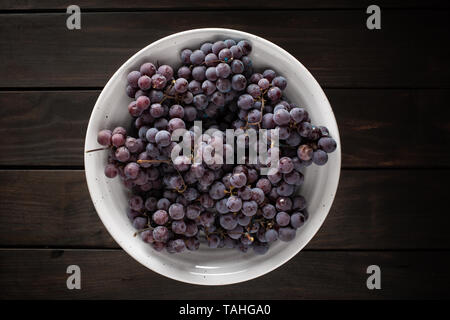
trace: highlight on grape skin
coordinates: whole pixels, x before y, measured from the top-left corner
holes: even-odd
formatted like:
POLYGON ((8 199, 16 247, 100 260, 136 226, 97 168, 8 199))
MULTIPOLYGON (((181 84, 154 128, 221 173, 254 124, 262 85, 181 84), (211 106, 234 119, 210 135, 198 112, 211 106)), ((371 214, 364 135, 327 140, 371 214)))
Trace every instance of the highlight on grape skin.
POLYGON ((174 66, 148 61, 129 73, 123 90, 132 100, 126 107, 133 118, 131 129, 127 131, 122 127, 102 129, 98 134, 97 142, 104 147, 88 151, 110 150, 104 173, 107 178, 119 177, 132 194, 126 214, 142 240, 158 251, 165 250, 169 253, 198 250, 202 245, 213 249, 234 248, 246 253, 251 247, 256 254, 263 254, 270 250, 270 245, 277 241, 292 241, 308 219, 307 200, 297 193, 305 178, 301 170, 311 165, 323 166, 337 146, 326 127, 312 125, 306 106, 299 106, 282 95, 290 81, 272 69, 254 70, 250 56, 252 45, 248 40, 226 39, 213 43, 204 43, 198 48, 185 48, 180 53, 180 65, 174 66), (247 136, 243 141, 246 151, 243 156, 238 154, 233 146, 224 142, 226 129, 267 131, 266 139, 255 144, 263 143, 268 155, 279 154, 277 165, 273 167, 269 161, 249 161, 249 150, 254 147, 247 136), (192 153, 171 159, 171 153, 178 144, 172 139, 178 129, 186 129, 188 134, 182 137, 191 141, 192 153), (222 141, 223 155, 213 157, 213 152, 222 141), (232 163, 225 161, 225 154, 234 150, 232 163), (195 121, 203 121, 199 136, 195 121), (201 162, 190 161, 210 152, 211 157, 200 157, 201 162), (279 145, 271 138, 275 132, 280 141, 279 145), (220 134, 209 134, 212 128, 220 134))

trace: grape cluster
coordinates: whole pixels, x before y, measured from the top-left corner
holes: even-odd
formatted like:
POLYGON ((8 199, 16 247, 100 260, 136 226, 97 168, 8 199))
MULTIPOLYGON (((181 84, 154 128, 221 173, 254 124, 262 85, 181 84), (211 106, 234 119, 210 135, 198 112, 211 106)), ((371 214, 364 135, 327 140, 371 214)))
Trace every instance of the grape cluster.
POLYGON ((312 125, 307 110, 287 101, 283 94, 288 81, 269 68, 261 73, 254 72, 249 54, 252 49, 251 42, 228 40, 205 43, 198 50, 184 49, 180 55, 182 64, 176 71, 169 65, 156 66, 148 61, 127 76, 126 94, 134 100, 127 106, 134 123, 129 131, 122 127, 98 132, 98 142, 111 151, 104 171, 107 178, 121 177, 124 185, 133 192, 129 200, 128 216, 140 237, 158 251, 165 249, 170 253, 199 249, 200 242, 206 242, 210 248, 237 248, 245 253, 251 247, 257 254, 264 254, 274 240, 291 241, 308 216, 306 199, 296 192, 305 180, 301 170, 311 164, 324 165, 328 159, 328 154, 336 150, 336 143, 325 127, 312 125), (251 164, 246 157, 237 164, 225 164, 225 153, 233 147, 223 142, 227 128, 278 131, 280 145, 274 146, 269 136, 267 141, 268 153, 278 152, 279 158, 278 168, 272 168, 270 163, 251 164), (198 147, 191 157, 179 156, 172 160, 170 156, 177 143, 172 140, 172 133, 177 129, 188 129, 182 139, 189 139, 198 147), (218 145, 224 146, 223 158, 207 156, 218 145), (196 135, 195 121, 201 120, 203 128, 209 132, 196 135), (261 175, 261 168, 269 168, 269 175, 261 175), (194 157, 200 155, 201 162, 193 162, 194 157))

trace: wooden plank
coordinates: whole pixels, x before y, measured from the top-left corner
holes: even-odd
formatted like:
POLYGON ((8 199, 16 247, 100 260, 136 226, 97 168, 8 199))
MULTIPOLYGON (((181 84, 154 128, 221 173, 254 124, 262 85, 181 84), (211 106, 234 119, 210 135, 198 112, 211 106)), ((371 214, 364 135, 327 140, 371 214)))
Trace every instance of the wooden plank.
MULTIPOLYGON (((354 171, 343 170, 336 199, 324 224, 306 249, 450 249, 450 216, 437 199, 445 199, 448 191, 440 186, 450 179, 450 171, 432 170, 369 170, 354 171)), ((83 171, 41 171, 0 171, 0 247, 43 247, 47 246, 67 248, 118 248, 117 244, 111 238, 97 216, 89 195, 83 171)))
MULTIPOLYGON (((97 0, 93 1, 83 0, 78 0, 77 5, 83 9, 144 9, 185 10, 202 9, 252 9, 256 8, 261 9, 307 9, 340 8, 366 8, 373 2, 366 0, 362 1, 342 0, 335 1, 327 0, 291 0, 275 1, 267 0, 251 1, 229 0, 225 1, 219 0, 211 0, 207 2, 199 0, 192 0, 188 2, 181 0, 161 0, 157 1, 137 0, 132 1, 106 0, 97 0)), ((0 10, 33 10, 56 9, 66 9, 69 3, 59 0, 46 0, 42 1, 30 0, 5 0, 0 3, 0 10)), ((405 2, 397 0, 380 0, 376 3, 382 8, 446 7, 449 5, 445 1, 439 0, 435 0, 429 1, 425 4, 418 0, 405 2)))
POLYGON ((300 253, 284 265, 268 274, 256 279, 239 284, 215 287, 195 286, 168 279, 147 269, 122 251, 70 250, 61 251, 53 250, 0 250, 0 299, 200 299, 280 299, 284 300, 299 299, 441 299, 449 296, 450 275, 447 271, 450 266, 450 255, 449 251, 439 252, 337 252, 328 251, 300 253), (66 268, 73 263, 81 268, 81 290, 68 290, 66 286, 66 268), (381 290, 368 290, 366 286, 367 275, 366 268, 373 263, 381 267, 381 290))
POLYGON ((366 28, 365 22, 367 15, 364 10, 296 11, 247 11, 214 12, 197 11, 102 13, 83 13, 81 31, 71 31, 66 28, 66 13, 4 14, 0 20, 0 61, 0 87, 72 87, 103 86, 118 67, 133 54, 151 42, 176 32, 201 27, 225 27, 243 30, 262 36, 286 49, 299 59, 309 69, 322 85, 329 87, 428 87, 450 88, 449 42, 435 40, 448 38, 450 12, 445 10, 392 10, 383 12, 382 30, 371 31, 366 28), (283 21, 283 23, 267 23, 267 21, 283 21))
MULTIPOLYGON (((441 147, 450 144, 450 118, 447 104, 450 99, 450 90, 374 89, 325 89, 336 116, 342 140, 343 164, 344 168, 391 167, 450 167, 450 149, 441 147)), ((0 155, 0 165, 7 166, 82 166, 85 131, 91 111, 100 91, 20 91, 0 92, 0 103, 2 110, 0 120, 0 143, 3 151, 0 155)))

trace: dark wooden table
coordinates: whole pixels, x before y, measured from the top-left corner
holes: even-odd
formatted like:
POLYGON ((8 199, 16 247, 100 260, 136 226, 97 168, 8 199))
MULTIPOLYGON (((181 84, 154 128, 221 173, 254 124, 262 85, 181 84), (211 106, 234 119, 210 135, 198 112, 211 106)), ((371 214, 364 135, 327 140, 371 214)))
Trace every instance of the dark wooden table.
POLYGON ((67 30, 65 9, 71 2, 53 0, 35 1, 0 1, 0 299, 80 299, 128 298, 306 299, 409 299, 450 297, 450 214, 449 210, 450 154, 450 84, 449 7, 445 1, 375 1, 382 9, 382 30, 367 30, 366 25, 368 1, 339 0, 271 1, 261 0, 256 3, 235 0, 105 1, 76 1, 82 10, 81 30, 67 30), (147 44, 175 32, 200 27, 229 27, 257 34, 283 47, 299 59, 312 73, 323 87, 336 115, 342 139, 343 167, 338 193, 329 215, 320 231, 302 252, 280 268, 260 278, 240 284, 218 287, 193 286, 170 280, 143 267, 122 251, 109 235, 98 218, 89 196, 83 170, 83 143, 88 119, 96 99, 109 77, 129 57, 147 44), (68 290, 66 268, 73 263, 82 268, 82 290, 68 290), (368 290, 366 268, 373 264, 380 265, 382 273, 382 290, 368 290))

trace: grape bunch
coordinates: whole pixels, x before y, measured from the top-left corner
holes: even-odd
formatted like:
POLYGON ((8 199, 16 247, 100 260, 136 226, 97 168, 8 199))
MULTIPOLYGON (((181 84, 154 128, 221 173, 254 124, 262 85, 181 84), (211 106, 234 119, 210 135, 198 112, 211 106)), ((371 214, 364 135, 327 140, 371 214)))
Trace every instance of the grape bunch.
MULTIPOLYGON (((313 125, 307 110, 288 101, 283 95, 288 80, 269 68, 260 73, 254 71, 249 55, 252 49, 251 42, 228 40, 205 43, 197 50, 185 49, 180 53, 181 65, 175 70, 169 65, 156 65, 150 62, 142 64, 138 70, 131 71, 127 77, 126 93, 132 99, 127 108, 134 121, 128 130, 122 127, 100 130, 97 141, 110 152, 104 174, 109 178, 119 177, 131 193, 127 215, 140 237, 158 251, 165 250, 172 253, 198 249, 202 241, 212 248, 236 248, 246 253, 251 247, 255 253, 264 254, 274 241, 291 241, 308 218, 306 199, 297 192, 304 181, 303 169, 311 164, 324 165, 328 159, 328 154, 336 150, 336 142, 330 135, 326 127, 313 125), (268 131, 267 154, 279 154, 278 166, 274 167, 268 162, 251 163, 246 155, 242 159, 233 153, 234 165, 225 161, 226 152, 234 152, 233 146, 225 142, 225 129, 268 131), (186 129, 183 140, 189 140, 195 147, 190 156, 180 155, 172 160, 171 155, 177 144, 171 137, 177 129, 186 129), (271 138, 276 130, 280 143, 276 146, 271 138), (223 155, 213 153, 217 148, 223 148, 223 155), (268 168, 268 175, 261 174, 261 168, 268 168), (193 121, 202 121, 201 129, 193 121)), ((251 146, 247 138, 245 145, 248 150, 251 146)))

